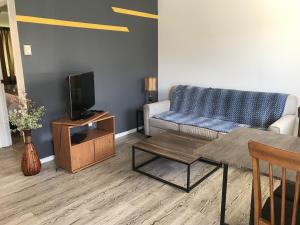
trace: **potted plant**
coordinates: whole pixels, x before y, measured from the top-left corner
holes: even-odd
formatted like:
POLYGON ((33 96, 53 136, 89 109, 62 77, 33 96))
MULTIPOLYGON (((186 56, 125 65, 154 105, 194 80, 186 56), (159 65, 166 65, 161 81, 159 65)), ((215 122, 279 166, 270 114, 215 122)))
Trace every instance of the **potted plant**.
POLYGON ((37 106, 32 100, 24 98, 18 98, 16 101, 17 109, 11 110, 9 113, 9 120, 16 128, 12 132, 19 131, 23 135, 24 139, 24 149, 21 166, 22 171, 25 176, 31 176, 35 175, 39 173, 41 168, 41 164, 38 153, 35 148, 34 143, 33 145, 31 131, 42 127, 41 120, 42 117, 45 113, 45 106, 37 106))

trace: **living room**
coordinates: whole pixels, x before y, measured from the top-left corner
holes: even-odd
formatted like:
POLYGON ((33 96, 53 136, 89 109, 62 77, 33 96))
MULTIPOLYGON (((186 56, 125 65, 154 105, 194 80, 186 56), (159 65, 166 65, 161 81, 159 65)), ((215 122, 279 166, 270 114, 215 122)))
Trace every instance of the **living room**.
MULTIPOLYGON (((249 0, 245 1, 161 0, 92 1, 48 0, 0 0, 0 20, 9 18, 9 26, 14 63, 15 88, 17 93, 13 99, 8 97, 7 88, 1 85, 0 100, 0 195, 1 203, 0 224, 231 224, 280 224, 300 224, 300 210, 297 203, 300 181, 299 97, 300 49, 300 2, 296 0, 249 0)), ((1 68, 8 67, 7 56, 1 60, 1 68)), ((1 36, 2 49, 8 49, 8 45, 1 36)))

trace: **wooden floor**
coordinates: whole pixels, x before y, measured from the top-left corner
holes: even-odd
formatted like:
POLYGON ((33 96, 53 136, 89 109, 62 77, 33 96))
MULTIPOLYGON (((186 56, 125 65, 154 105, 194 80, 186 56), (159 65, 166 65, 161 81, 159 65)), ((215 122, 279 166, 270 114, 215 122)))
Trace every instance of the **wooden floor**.
MULTIPOLYGON (((33 177, 24 177, 20 171, 21 145, 16 145, 12 149, 0 150, 0 224, 20 224, 24 225, 45 224, 92 224, 140 225, 185 224, 193 225, 200 224, 206 225, 219 223, 222 171, 218 171, 188 194, 182 191, 166 185, 135 172, 131 171, 131 156, 130 151, 132 143, 142 139, 142 135, 134 134, 117 140, 117 155, 113 158, 75 174, 71 174, 61 170, 56 171, 54 162, 43 164, 42 172, 38 175, 33 177)), ((227 220, 229 224, 243 225, 248 223, 251 187, 252 177, 250 173, 237 170, 230 168, 229 173, 227 220)), ((185 182, 185 167, 177 163, 161 160, 147 166, 147 170, 181 184, 185 182)), ((192 178, 196 179, 212 167, 204 164, 198 163, 192 166, 192 178)), ((137 155, 138 161, 146 160, 150 156, 143 153, 137 155)))

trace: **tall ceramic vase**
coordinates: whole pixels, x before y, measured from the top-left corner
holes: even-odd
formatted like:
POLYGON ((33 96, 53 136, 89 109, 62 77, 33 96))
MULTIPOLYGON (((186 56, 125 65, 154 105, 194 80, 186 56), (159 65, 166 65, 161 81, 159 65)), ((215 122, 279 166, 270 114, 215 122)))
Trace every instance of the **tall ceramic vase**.
POLYGON ((21 166, 22 171, 25 176, 31 176, 35 175, 39 173, 41 169, 41 164, 38 153, 37 152, 33 143, 32 142, 31 130, 24 130, 24 139, 25 139, 23 156, 21 166))

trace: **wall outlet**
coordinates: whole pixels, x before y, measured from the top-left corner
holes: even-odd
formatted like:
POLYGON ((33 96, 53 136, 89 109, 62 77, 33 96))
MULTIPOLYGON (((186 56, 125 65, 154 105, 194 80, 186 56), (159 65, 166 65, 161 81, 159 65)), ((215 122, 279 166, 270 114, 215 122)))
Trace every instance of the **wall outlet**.
POLYGON ((33 55, 32 54, 32 52, 31 45, 25 45, 23 46, 24 50, 24 55, 29 56, 33 55))

